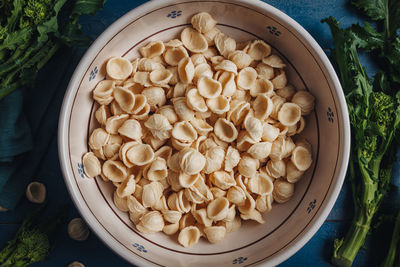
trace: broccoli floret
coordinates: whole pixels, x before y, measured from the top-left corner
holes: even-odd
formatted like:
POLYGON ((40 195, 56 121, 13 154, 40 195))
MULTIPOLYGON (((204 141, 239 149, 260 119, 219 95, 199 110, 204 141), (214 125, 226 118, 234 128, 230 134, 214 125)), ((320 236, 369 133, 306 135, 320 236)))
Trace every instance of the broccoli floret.
POLYGON ((61 210, 52 217, 50 217, 45 220, 38 221, 44 210, 40 210, 27 216, 22 225, 13 239, 9 241, 7 246, 0 251, 0 267, 24 267, 36 262, 44 261, 51 251, 50 239, 61 221, 61 210))
POLYGON ((371 104, 370 109, 371 107, 371 121, 374 122, 376 130, 381 136, 386 137, 392 129, 394 118, 395 107, 395 103, 394 98, 382 92, 373 92, 371 95, 371 101, 370 99, 371 104))
POLYGON ((6 37, 8 32, 6 27, 5 27, 1 25, 0 26, 0 41, 4 40, 6 37))
MULTIPOLYGON (((24 19, 30 21, 33 25, 38 25, 47 20, 51 17, 52 13, 52 4, 51 0, 28 0, 25 6, 23 11, 24 15, 24 19)), ((25 23, 20 21, 20 24, 24 25, 26 22, 25 23)))
POLYGON ((15 266, 19 267, 26 266, 33 263, 45 260, 50 251, 50 245, 49 240, 47 235, 35 227, 32 231, 28 229, 21 232, 17 240, 18 245, 5 262, 0 265, 2 267, 15 266))
POLYGON ((29 28, 30 26, 30 21, 24 17, 20 17, 19 24, 19 28, 22 29, 29 28))
POLYGON ((372 159, 373 159, 377 144, 377 137, 375 136, 366 136, 362 145, 362 149, 361 150, 363 158, 362 159, 364 164, 368 164, 368 162, 372 159))

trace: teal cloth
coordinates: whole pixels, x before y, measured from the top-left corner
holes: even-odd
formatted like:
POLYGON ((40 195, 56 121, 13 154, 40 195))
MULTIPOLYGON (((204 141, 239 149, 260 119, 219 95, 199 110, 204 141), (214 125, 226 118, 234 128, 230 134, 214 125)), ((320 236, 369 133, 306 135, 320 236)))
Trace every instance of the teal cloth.
MULTIPOLYGON (((3 163, 9 163, 13 161, 14 157, 25 152, 30 150, 32 147, 32 138, 30 129, 25 116, 22 111, 24 98, 23 97, 23 89, 18 89, 10 94, 10 95, 0 100, 0 164, 1 162, 0 169, 3 163)), ((4 179, 1 171, 0 173, 0 186, 4 179)))
POLYGON ((35 84, 32 88, 22 88, 15 91, 0 101, 0 206, 9 209, 13 209, 24 194, 27 184, 34 179, 37 172, 52 140, 56 133, 59 114, 65 90, 72 73, 68 67, 71 67, 71 62, 74 58, 74 51, 69 48, 63 48, 61 52, 57 53, 46 65, 40 72, 35 84))

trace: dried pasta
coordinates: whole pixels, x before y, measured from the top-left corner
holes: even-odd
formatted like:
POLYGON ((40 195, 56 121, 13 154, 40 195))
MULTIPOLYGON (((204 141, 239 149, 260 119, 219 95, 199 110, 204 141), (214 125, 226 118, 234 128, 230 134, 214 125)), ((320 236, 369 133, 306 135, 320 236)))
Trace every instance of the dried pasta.
MULTIPOLYGON (((119 210, 129 213, 129 217, 139 231, 148 234, 162 231, 167 235, 177 235, 178 243, 184 247, 189 247, 199 242, 202 237, 212 243, 222 242, 227 234, 240 228, 242 220, 251 220, 264 224, 263 213, 269 212, 275 204, 290 201, 295 191, 295 185, 312 165, 312 147, 306 140, 295 138, 306 126, 306 116, 313 111, 315 99, 308 91, 296 89, 288 80, 285 70, 285 61, 271 49, 270 45, 261 39, 239 43, 219 30, 211 14, 200 12, 191 18, 192 27, 183 28, 179 38, 168 41, 152 41, 139 49, 142 57, 130 60, 124 57, 111 57, 106 63, 106 79, 96 84, 92 96, 99 105, 94 115, 99 126, 91 132, 89 139, 90 151, 83 155, 82 159, 85 175, 90 178, 99 176, 106 182, 111 182, 115 189, 113 196, 114 204, 119 210)), ((72 234, 79 241, 87 237, 88 231, 72 234)), ((76 221, 69 227, 76 229, 86 229, 76 221)))

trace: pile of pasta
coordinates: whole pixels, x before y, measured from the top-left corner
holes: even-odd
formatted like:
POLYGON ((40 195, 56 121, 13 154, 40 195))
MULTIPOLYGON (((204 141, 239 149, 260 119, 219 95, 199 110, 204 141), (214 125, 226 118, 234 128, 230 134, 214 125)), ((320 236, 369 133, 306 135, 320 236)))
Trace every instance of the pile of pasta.
POLYGON ((273 202, 284 203, 294 195, 294 185, 312 164, 311 145, 304 139, 293 141, 292 137, 302 132, 306 124, 303 116, 309 114, 314 108, 314 97, 305 90, 297 90, 287 82, 284 60, 271 52, 271 47, 260 39, 237 44, 235 40, 221 32, 216 26, 216 21, 207 13, 202 12, 193 16, 191 20, 192 26, 183 29, 179 38, 168 41, 152 41, 140 49, 142 57, 132 61, 119 57, 110 58, 106 64, 106 79, 98 83, 93 92, 93 97, 100 106, 94 114, 100 126, 91 133, 89 140, 91 151, 83 156, 84 171, 88 177, 100 176, 106 181, 111 181, 115 187, 114 202, 117 208, 129 214, 130 218, 140 232, 146 233, 163 232, 168 235, 178 234, 178 241, 182 246, 187 247, 197 243, 202 236, 212 243, 220 242, 228 232, 238 229, 242 220, 253 220, 264 224, 262 213, 270 212, 273 202))

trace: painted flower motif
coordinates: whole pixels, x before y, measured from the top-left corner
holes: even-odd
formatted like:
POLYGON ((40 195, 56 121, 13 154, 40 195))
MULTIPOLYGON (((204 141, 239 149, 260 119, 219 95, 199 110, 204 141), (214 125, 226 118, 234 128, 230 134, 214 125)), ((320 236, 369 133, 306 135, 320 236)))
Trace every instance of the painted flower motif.
POLYGON ((235 259, 234 259, 232 263, 235 264, 243 264, 247 259, 247 257, 239 257, 235 259))
POLYGON ((315 198, 312 202, 311 200, 307 209, 308 215, 316 206, 316 202, 317 202, 315 198))
POLYGON ((331 123, 335 122, 334 121, 334 114, 331 108, 329 106, 328 109, 327 113, 328 121, 331 123))
POLYGON ((84 169, 83 168, 83 164, 81 163, 76 164, 78 165, 78 172, 82 178, 85 178, 84 169))
POLYGON ((170 18, 175 18, 181 16, 182 12, 181 10, 175 11, 175 10, 171 12, 166 16, 170 18))
POLYGON ((98 73, 98 69, 96 65, 95 68, 90 72, 89 81, 94 80, 98 73))
POLYGON ((270 34, 272 34, 276 36, 280 36, 281 34, 281 32, 274 26, 267 26, 267 28, 270 34))
POLYGON ((134 247, 139 251, 145 253, 147 253, 147 251, 144 246, 141 245, 137 243, 134 243, 133 246, 134 247))

